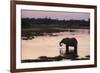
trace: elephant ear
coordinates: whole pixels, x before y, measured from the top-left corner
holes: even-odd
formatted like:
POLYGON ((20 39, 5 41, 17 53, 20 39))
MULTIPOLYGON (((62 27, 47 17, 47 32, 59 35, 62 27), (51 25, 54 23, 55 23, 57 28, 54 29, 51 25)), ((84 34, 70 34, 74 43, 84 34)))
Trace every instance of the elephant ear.
POLYGON ((64 38, 60 41, 59 46, 63 46, 62 45, 63 42, 64 44, 66 39, 64 38))

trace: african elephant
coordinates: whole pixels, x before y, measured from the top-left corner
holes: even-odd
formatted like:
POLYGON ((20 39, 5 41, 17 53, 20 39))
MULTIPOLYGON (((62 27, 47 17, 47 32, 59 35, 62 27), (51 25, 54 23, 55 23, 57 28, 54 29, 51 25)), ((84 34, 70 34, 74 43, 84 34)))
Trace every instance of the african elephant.
POLYGON ((69 46, 75 47, 74 48, 74 54, 77 55, 77 48, 78 42, 76 38, 64 38, 64 40, 63 38, 59 44, 59 46, 62 46, 62 44, 65 44, 66 48, 65 54, 69 54, 69 46))

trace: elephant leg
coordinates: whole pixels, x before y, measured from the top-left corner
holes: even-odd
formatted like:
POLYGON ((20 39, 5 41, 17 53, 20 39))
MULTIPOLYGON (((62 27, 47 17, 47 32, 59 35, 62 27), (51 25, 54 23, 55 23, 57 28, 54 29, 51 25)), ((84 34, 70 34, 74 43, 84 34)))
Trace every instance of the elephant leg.
POLYGON ((75 55, 78 55, 77 50, 77 46, 74 46, 74 49, 75 55))
POLYGON ((66 45, 66 52, 64 53, 69 54, 69 46, 66 45))

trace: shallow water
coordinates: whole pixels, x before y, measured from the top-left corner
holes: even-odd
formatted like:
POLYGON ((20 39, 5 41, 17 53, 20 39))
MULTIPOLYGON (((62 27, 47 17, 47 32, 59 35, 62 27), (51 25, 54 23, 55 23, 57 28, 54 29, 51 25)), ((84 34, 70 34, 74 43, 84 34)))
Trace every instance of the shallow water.
MULTIPOLYGON (((78 40, 78 53, 79 57, 84 58, 85 56, 90 54, 89 51, 89 47, 90 41, 89 43, 90 39, 89 34, 89 30, 85 29, 81 29, 79 30, 75 31, 77 32, 64 32, 56 33, 52 33, 53 35, 57 35, 55 36, 48 36, 50 35, 42 36, 35 36, 35 38, 31 40, 22 40, 22 53, 21 51, 22 55, 22 60, 27 59, 35 59, 41 56, 45 56, 50 57, 58 56, 60 54, 59 52, 59 48, 62 48, 59 46, 59 42, 64 38, 69 37, 69 38, 74 37, 78 40)), ((65 46, 63 45, 64 50, 65 50, 65 46)), ((73 47, 70 47, 71 50, 73 47)))

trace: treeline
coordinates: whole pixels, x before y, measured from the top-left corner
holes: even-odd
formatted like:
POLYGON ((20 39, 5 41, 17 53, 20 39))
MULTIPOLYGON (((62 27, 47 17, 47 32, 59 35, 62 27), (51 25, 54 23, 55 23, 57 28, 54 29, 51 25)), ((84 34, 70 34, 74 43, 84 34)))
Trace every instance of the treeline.
POLYGON ((53 27, 64 28, 72 28, 75 29, 73 28, 82 29, 89 29, 90 23, 90 19, 87 20, 89 21, 81 20, 61 20, 57 19, 45 18, 36 18, 38 19, 34 18, 22 18, 21 21, 21 27, 24 28, 51 28, 49 27, 53 28, 51 27, 55 28, 53 27))
POLYGON ((22 39, 26 40, 35 38, 35 36, 47 36, 45 35, 54 36, 58 36, 53 34, 54 33, 65 32, 65 31, 69 32, 73 32, 77 31, 73 29, 89 29, 90 27, 90 22, 89 18, 88 21, 82 20, 61 20, 57 19, 43 18, 36 18, 38 19, 34 18, 22 18, 21 21, 21 27, 22 27, 21 31, 22 35, 21 33, 22 39))

